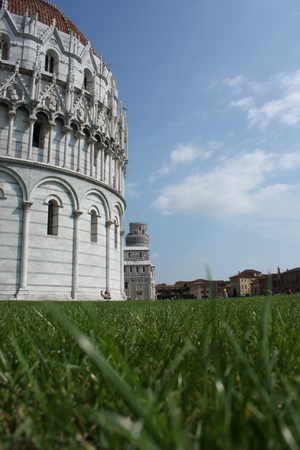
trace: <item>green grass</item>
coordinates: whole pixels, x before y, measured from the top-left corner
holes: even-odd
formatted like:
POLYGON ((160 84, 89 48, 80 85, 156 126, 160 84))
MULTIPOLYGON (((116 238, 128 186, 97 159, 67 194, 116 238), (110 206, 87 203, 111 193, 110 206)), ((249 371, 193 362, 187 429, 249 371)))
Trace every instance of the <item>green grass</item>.
POLYGON ((143 449, 188 449, 298 449, 300 445, 300 295, 274 297, 143 302, 57 302, 0 302, 0 449, 143 449))

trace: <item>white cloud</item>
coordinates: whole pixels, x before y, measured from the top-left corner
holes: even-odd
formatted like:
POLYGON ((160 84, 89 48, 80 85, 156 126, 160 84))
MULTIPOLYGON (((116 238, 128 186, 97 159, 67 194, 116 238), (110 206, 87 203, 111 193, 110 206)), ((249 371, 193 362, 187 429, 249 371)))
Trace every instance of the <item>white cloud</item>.
POLYGON ((242 215, 260 214, 270 216, 276 215, 281 208, 293 209, 289 206, 294 200, 294 194, 300 190, 298 186, 291 186, 283 184, 265 185, 268 177, 276 171, 280 162, 275 154, 268 154, 262 150, 257 150, 252 153, 239 154, 234 158, 226 160, 209 173, 200 173, 188 176, 177 184, 166 186, 151 205, 165 214, 183 213, 219 217, 232 217, 242 215))
POLYGON ((254 99, 251 97, 245 97, 237 101, 232 101, 230 102, 230 106, 234 107, 238 107, 244 109, 248 109, 254 103, 254 99))
POLYGON ((171 161, 174 165, 188 163, 192 162, 197 159, 205 159, 209 158, 211 154, 211 150, 199 147, 193 144, 187 144, 179 143, 176 148, 172 151, 170 155, 171 161))
POLYGON ((169 175, 176 170, 176 167, 184 164, 188 164, 192 163, 197 160, 204 160, 209 158, 214 150, 220 147, 219 143, 215 141, 210 141, 202 146, 198 146, 193 143, 178 143, 176 147, 170 153, 170 164, 164 164, 163 166, 148 177, 148 182, 153 183, 157 181, 157 180, 165 177, 169 175))
POLYGON ((283 169, 292 169, 296 168, 300 166, 300 150, 297 152, 289 153, 285 154, 280 157, 280 165, 281 165, 283 169))
POLYGON ((239 94, 241 94, 243 84, 243 91, 247 90, 256 95, 257 98, 248 95, 243 97, 238 100, 232 100, 228 106, 244 109, 248 112, 248 118, 250 126, 256 125, 263 130, 272 123, 277 122, 287 125, 294 125, 300 123, 300 71, 289 74, 282 73, 272 77, 264 83, 255 83, 248 80, 244 77, 238 76, 230 80, 224 80, 225 85, 235 89, 236 87, 240 88, 239 94), (268 93, 278 98, 265 101, 259 106, 259 99, 258 95, 268 93))
POLYGON ((236 88, 238 87, 239 88, 246 80, 244 76, 240 75, 239 75, 232 78, 227 78, 223 80, 223 83, 231 87, 236 88))
POLYGON ((148 177, 148 181, 151 183, 153 183, 159 179, 165 176, 169 175, 170 171, 170 167, 169 167, 166 165, 164 165, 164 166, 156 171, 148 177))
POLYGON ((287 125, 294 125, 300 122, 300 91, 296 92, 289 93, 280 99, 267 102, 261 107, 254 108, 250 108, 249 111, 248 117, 251 125, 257 124, 261 127, 264 128, 269 125, 273 121, 278 121, 287 125))
POLYGON ((141 194, 139 189, 139 185, 136 183, 132 182, 130 183, 126 183, 126 188, 125 186, 126 193, 126 197, 129 198, 134 199, 139 198, 141 194))

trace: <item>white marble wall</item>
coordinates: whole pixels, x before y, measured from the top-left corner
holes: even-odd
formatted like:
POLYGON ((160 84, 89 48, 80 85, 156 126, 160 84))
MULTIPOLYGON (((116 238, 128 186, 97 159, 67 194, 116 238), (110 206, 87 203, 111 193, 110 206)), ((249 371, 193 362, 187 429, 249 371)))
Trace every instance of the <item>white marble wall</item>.
POLYGON ((29 163, 25 166, 12 160, 3 165, 3 158, 0 159, 0 299, 46 299, 68 300, 72 299, 93 300, 101 299, 100 290, 110 289, 113 299, 120 300, 124 298, 123 289, 122 231, 123 227, 123 212, 120 208, 120 198, 112 191, 107 191, 95 183, 84 180, 84 175, 68 175, 51 170, 41 169, 34 163, 29 163), (48 201, 53 198, 59 203, 58 235, 47 235, 48 211, 48 201), (97 242, 91 242, 91 210, 97 211, 97 242), (26 261, 22 259, 24 241, 27 240, 26 261), (27 214, 27 230, 24 230, 24 215, 27 214), (115 220, 120 224, 115 235, 114 224, 115 220), (77 237, 74 233, 77 225, 77 237))
POLYGON ((122 242, 125 204, 124 197, 124 180, 127 161, 127 131, 126 120, 117 92, 115 79, 102 60, 93 50, 89 44, 85 46, 75 37, 57 30, 55 23, 49 27, 29 17, 22 17, 12 13, 4 6, 0 12, 0 33, 9 43, 9 58, 1 60, 0 83, 0 299, 21 299, 94 300, 101 299, 100 290, 110 289, 113 300, 124 300, 123 247, 122 242), (48 203, 53 197, 59 203, 58 235, 47 235, 48 203), (91 210, 97 211, 97 243, 91 239, 91 210), (45 55, 50 52, 55 61, 53 74, 45 70, 45 55), (38 143, 34 140, 38 123, 40 132, 38 143), (84 75, 88 81, 84 87, 84 75))

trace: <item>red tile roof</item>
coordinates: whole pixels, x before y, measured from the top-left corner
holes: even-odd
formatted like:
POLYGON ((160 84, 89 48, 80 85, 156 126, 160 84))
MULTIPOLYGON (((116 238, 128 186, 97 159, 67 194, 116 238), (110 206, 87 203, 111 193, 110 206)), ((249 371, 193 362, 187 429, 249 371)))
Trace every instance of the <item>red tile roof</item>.
MULTIPOLYGON (((57 29, 65 33, 70 34, 75 34, 80 40, 83 45, 87 45, 88 41, 84 36, 78 29, 63 13, 58 7, 53 4, 43 0, 9 0, 8 5, 8 11, 14 14, 25 16, 26 14, 31 18, 33 14, 38 13, 38 20, 46 25, 51 26, 52 24, 52 20, 55 19, 57 29)), ((2 7, 3 0, 0 0, 0 7, 2 7)))

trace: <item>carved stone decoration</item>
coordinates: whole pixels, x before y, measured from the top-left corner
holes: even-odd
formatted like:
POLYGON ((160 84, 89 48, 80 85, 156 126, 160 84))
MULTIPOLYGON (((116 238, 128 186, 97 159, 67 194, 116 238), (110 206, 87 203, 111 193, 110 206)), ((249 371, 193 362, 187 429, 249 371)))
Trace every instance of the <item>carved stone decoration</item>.
POLYGON ((40 105, 44 107, 49 109, 51 113, 56 112, 54 111, 60 110, 65 112, 66 110, 66 106, 65 108, 64 102, 56 84, 57 83, 51 83, 51 84, 47 86, 45 90, 41 93, 38 100, 40 105))

